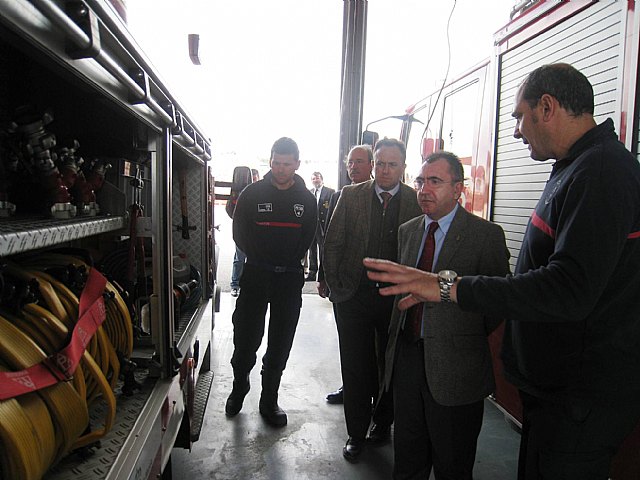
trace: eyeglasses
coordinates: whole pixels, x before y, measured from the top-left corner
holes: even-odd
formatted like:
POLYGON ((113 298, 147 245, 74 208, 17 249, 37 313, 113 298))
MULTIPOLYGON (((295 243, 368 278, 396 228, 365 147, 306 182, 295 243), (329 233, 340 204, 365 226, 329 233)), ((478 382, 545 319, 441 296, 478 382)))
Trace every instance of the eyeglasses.
POLYGON ((363 164, 367 164, 371 163, 367 160, 361 159, 348 159, 346 163, 347 166, 350 166, 358 164, 359 165, 363 164))
POLYGON ((428 177, 425 179, 419 177, 414 180, 414 188, 417 190, 421 190, 425 183, 429 186, 434 188, 438 188, 445 184, 455 184, 461 182, 461 180, 455 180, 447 181, 442 179, 438 177, 428 177))
POLYGON ((377 169, 379 169, 383 170, 387 167, 390 169, 394 169, 399 167, 401 164, 397 162, 389 162, 375 161, 374 164, 377 169))

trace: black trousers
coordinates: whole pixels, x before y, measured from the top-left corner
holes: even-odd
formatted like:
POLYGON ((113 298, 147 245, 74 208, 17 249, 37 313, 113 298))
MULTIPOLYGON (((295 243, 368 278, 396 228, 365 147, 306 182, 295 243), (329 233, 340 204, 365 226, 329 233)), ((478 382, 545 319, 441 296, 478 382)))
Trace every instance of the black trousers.
POLYGON ((304 284, 303 272, 271 272, 249 264, 245 264, 243 274, 240 280, 240 292, 232 318, 234 329, 234 351, 231 361, 234 372, 249 373, 256 362, 256 353, 262 342, 265 326, 265 316, 268 304, 270 306, 270 314, 266 352, 262 359, 262 368, 282 373, 286 365, 294 338, 302 303, 301 291, 304 284))
POLYGON ((564 403, 557 403, 535 397, 521 391, 523 410, 523 424, 519 457, 518 480, 606 480, 609 476, 609 471, 613 457, 624 440, 637 424, 640 417, 640 405, 590 405, 584 402, 573 401, 564 403))
POLYGON ((456 406, 444 406, 437 403, 431 394, 426 378, 424 364, 424 349, 422 341, 409 343, 402 334, 396 347, 398 351, 394 368, 393 386, 394 398, 394 467, 393 478, 397 480, 419 479, 428 480, 432 467, 436 480, 471 480, 473 467, 475 460, 477 440, 482 424, 484 405, 483 400, 466 405, 456 406))
POLYGON ((309 259, 309 273, 317 273, 319 269, 319 259, 322 255, 323 243, 323 238, 317 234, 316 235, 308 251, 309 259))
POLYGON ((388 336, 388 329, 393 303, 393 297, 384 297, 378 294, 377 288, 362 286, 352 299, 336 304, 341 366, 343 380, 344 410, 348 435, 357 439, 365 439, 371 420, 382 426, 390 426, 393 421, 393 404, 391 392, 385 393, 380 400, 374 414, 372 406, 377 402, 379 386, 384 374, 384 357, 388 336))

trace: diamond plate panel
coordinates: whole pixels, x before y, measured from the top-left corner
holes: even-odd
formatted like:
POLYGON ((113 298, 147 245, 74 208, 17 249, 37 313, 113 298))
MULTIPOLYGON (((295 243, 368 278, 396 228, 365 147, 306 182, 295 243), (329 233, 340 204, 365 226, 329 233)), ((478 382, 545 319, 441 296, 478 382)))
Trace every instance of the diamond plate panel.
POLYGON ((51 246, 65 242, 125 228, 125 217, 118 216, 116 217, 93 218, 88 220, 71 219, 67 220, 37 219, 3 219, 0 225, 0 256, 11 255, 30 250, 51 246))
MULTIPOLYGON (((70 454, 48 472, 43 478, 47 480, 64 480, 68 479, 81 480, 100 480, 106 478, 119 453, 147 402, 155 384, 155 380, 148 377, 148 372, 136 372, 136 380, 140 386, 139 390, 131 396, 126 396, 121 393, 121 381, 117 387, 116 394, 117 409, 112 429, 99 441, 99 447, 93 447, 87 456, 76 453, 70 454)), ((102 426, 105 416, 106 405, 102 402, 97 402, 90 410, 90 424, 93 428, 102 426)))
MULTIPOLYGON (((189 222, 190 227, 195 225, 196 229, 190 232, 190 239, 183 239, 181 232, 174 227, 173 238, 173 245, 174 255, 184 253, 190 263, 202 273, 202 236, 203 232, 202 215, 206 193, 202 191, 201 186, 203 169, 187 169, 186 181, 189 222)), ((176 173, 173 177, 172 202, 173 202, 173 226, 180 226, 182 222, 179 183, 179 175, 176 173)))
POLYGON ((194 400, 194 410, 192 424, 191 441, 195 441, 199 440, 200 435, 202 428, 207 405, 214 376, 214 371, 209 371, 200 375, 197 382, 194 400))

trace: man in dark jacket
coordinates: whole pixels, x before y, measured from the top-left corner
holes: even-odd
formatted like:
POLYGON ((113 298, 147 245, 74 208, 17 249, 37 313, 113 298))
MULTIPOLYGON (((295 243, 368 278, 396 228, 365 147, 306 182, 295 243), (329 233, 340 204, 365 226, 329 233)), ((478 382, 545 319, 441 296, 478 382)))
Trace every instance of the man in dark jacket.
POLYGON ((247 257, 240 283, 240 292, 233 315, 234 335, 234 351, 231 361, 234 374, 233 388, 226 404, 226 414, 233 417, 241 410, 244 398, 250 389, 249 374, 256 362, 256 353, 262 341, 267 306, 271 305, 267 349, 262 359, 262 391, 259 407, 261 415, 271 425, 281 427, 287 424, 287 414, 276 404, 281 376, 287 362, 298 322, 302 300, 301 294, 305 279, 301 262, 315 234, 317 218, 317 205, 314 197, 307 189, 302 178, 295 174, 300 165, 298 146, 292 139, 284 137, 276 141, 271 150, 270 171, 263 179, 246 187, 240 196, 234 213, 233 228, 234 241, 247 257))
POLYGON ((318 208, 318 221, 316 234, 309 250, 309 273, 305 281, 315 281, 319 268, 319 262, 322 257, 323 252, 324 240, 329 221, 329 210, 330 200, 335 191, 334 189, 324 186, 322 173, 315 171, 312 175, 311 179, 313 186, 310 191, 316 199, 318 208))
POLYGON ((516 120, 514 136, 528 145, 533 160, 557 159, 527 228, 514 275, 504 278, 476 276, 456 277, 455 272, 439 272, 438 276, 385 262, 365 260, 366 266, 386 273, 369 273, 370 278, 400 284, 381 290, 383 294, 411 293, 399 303, 403 310, 419 301, 455 301, 463 309, 507 318, 502 353, 506 378, 520 389, 523 406, 523 427, 519 461, 519 479, 607 480, 612 456, 640 419, 640 294, 640 165, 616 137, 611 118, 596 126, 592 85, 584 75, 568 64, 553 64, 540 67, 529 74, 518 90, 513 116, 516 120))

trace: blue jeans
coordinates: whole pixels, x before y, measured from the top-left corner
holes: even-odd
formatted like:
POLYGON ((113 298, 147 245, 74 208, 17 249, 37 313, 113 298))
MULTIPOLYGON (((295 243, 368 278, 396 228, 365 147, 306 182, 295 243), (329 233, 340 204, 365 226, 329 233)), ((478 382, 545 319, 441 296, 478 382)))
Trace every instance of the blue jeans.
POLYGON ((233 290, 239 288, 239 281, 243 271, 244 264, 246 259, 246 255, 236 245, 235 249, 230 286, 233 290))

